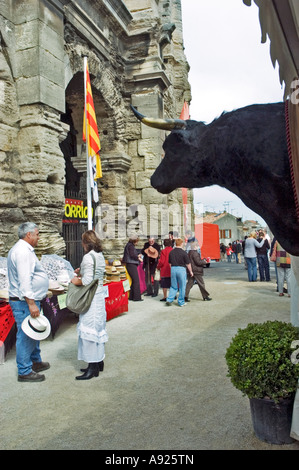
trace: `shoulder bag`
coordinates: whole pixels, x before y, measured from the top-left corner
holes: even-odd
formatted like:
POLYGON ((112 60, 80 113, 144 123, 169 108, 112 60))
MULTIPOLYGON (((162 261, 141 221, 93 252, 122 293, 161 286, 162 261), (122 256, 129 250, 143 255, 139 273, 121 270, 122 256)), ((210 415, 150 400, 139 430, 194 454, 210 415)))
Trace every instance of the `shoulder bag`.
POLYGON ((271 261, 275 262, 277 258, 277 243, 276 241, 273 248, 272 255, 270 257, 270 261, 271 261))
MULTIPOLYGON (((86 313, 90 307, 91 303, 93 299, 98 286, 99 280, 94 278, 92 282, 85 286, 84 285, 78 286, 72 283, 69 284, 68 289, 66 300, 66 307, 71 311, 78 314, 86 313)), ((94 262, 94 271, 93 276, 95 276, 96 261, 93 255, 92 255, 94 262)))

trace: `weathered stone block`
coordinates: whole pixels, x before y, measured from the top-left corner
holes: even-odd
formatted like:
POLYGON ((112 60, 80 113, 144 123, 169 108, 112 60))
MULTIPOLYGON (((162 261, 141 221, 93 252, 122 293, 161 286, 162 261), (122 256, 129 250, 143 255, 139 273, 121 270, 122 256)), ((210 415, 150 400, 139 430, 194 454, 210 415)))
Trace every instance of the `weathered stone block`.
POLYGON ((0 186, 0 206, 17 206, 18 202, 17 193, 16 188, 14 183, 10 183, 2 180, 0 186))
POLYGON ((152 171, 150 170, 145 170, 147 171, 138 172, 137 171, 135 175, 136 181, 136 189, 140 189, 147 188, 145 187, 151 188, 150 180, 152 173, 152 171))
POLYGON ((61 61, 64 61, 64 36, 59 34, 43 22, 36 18, 35 20, 17 25, 15 29, 16 43, 16 50, 19 51, 36 47, 39 47, 47 51, 61 61))
POLYGON ((26 0, 26 2, 23 0, 14 0, 13 5, 13 18, 15 24, 20 24, 34 20, 38 19, 44 22, 47 26, 53 30, 58 34, 63 37, 64 32, 63 15, 62 10, 58 8, 58 1, 56 4, 57 8, 54 7, 54 2, 49 1, 45 0, 42 1, 38 0, 26 0))
POLYGON ((65 112, 65 92, 63 87, 57 85, 46 78, 41 76, 34 76, 36 77, 23 78, 19 78, 16 83, 17 83, 18 100, 20 105, 24 105, 38 103, 42 103, 52 107, 57 110, 63 113, 65 112))
POLYGON ((144 169, 144 158, 140 157, 132 157, 132 161, 131 168, 132 171, 143 171, 144 169))
POLYGON ((163 200, 163 196, 162 194, 157 192, 155 189, 151 188, 145 188, 141 190, 142 194, 142 204, 162 204, 163 200))
POLYGON ((138 142, 138 154, 145 157, 144 163, 146 169, 150 168, 155 169, 159 164, 161 160, 163 154, 162 143, 158 138, 153 138, 149 139, 140 139, 138 142))
POLYGON ((6 152, 10 151, 15 148, 15 144, 17 139, 17 129, 7 125, 3 123, 0 123, 0 150, 6 152))
MULTIPOLYGON (((37 76, 41 76, 60 87, 64 80, 64 63, 51 54, 50 52, 40 47, 36 46, 29 49, 16 52, 16 74, 18 78, 28 78, 37 76)), ((28 95, 30 96, 32 90, 28 90, 28 95)))
POLYGON ((63 205, 64 197, 64 189, 63 185, 52 185, 45 182, 34 182, 30 181, 32 182, 22 185, 22 197, 19 203, 19 207, 23 208, 27 206, 36 207, 59 207, 63 205))
POLYGON ((135 204, 141 204, 142 202, 142 194, 140 190, 130 189, 127 194, 126 197, 128 207, 129 206, 135 204))

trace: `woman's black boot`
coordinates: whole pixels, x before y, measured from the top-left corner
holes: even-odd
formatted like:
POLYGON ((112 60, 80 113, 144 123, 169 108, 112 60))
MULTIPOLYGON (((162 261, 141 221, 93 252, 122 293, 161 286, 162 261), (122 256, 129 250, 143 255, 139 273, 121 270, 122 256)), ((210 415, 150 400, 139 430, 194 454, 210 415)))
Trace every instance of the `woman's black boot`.
MULTIPOLYGON (((101 373, 104 369, 104 361, 100 361, 102 362, 96 363, 98 365, 98 369, 101 373)), ((80 371, 85 372, 86 372, 88 368, 84 368, 80 369, 80 371)))
POLYGON ((98 377, 99 373, 99 368, 98 363, 90 363, 85 371, 83 375, 79 376, 76 377, 76 380, 88 380, 94 377, 98 377))

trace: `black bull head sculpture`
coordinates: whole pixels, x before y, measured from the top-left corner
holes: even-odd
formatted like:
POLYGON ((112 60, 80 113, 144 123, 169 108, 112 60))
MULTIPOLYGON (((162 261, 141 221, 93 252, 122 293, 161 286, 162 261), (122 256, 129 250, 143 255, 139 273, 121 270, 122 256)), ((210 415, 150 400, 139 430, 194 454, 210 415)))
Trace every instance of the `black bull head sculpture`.
POLYGON ((182 187, 190 188, 199 188, 212 185, 218 185, 227 189, 235 194, 251 209, 262 217, 285 250, 295 256, 299 256, 299 227, 292 183, 286 135, 285 104, 281 103, 253 105, 223 114, 207 126, 204 122, 175 120, 151 119, 144 116, 131 106, 137 118, 146 125, 171 131, 163 145, 165 155, 151 178, 151 185, 160 192, 165 194, 182 187))

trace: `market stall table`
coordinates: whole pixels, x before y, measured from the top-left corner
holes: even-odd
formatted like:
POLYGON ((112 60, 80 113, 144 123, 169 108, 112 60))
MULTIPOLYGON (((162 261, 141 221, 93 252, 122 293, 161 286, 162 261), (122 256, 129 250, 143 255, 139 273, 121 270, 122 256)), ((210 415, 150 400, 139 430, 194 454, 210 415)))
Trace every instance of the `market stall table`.
MULTIPOLYGON (((105 303, 107 315, 107 321, 111 320, 119 315, 128 311, 128 294, 126 285, 128 281, 120 281, 118 282, 111 282, 103 286, 107 289, 107 296, 105 300, 105 303)), ((14 346, 16 338, 16 327, 10 304, 6 301, 0 302, 0 339, 4 344, 6 353, 14 346)), ((51 325, 51 333, 53 339, 65 317, 68 311, 64 306, 60 299, 61 295, 54 295, 45 298, 41 303, 41 307, 45 316, 47 317, 51 325)))
MULTIPOLYGON (((128 311, 128 292, 125 291, 126 281, 120 281, 118 282, 111 282, 103 287, 107 289, 107 296, 105 300, 105 303, 107 315, 107 321, 108 321, 117 316, 128 311)), ((54 295, 43 300, 41 304, 43 312, 50 322, 51 326, 51 332, 53 339, 66 314, 69 310, 65 306, 65 295, 54 295)))
POLYGON ((125 281, 118 282, 112 282, 108 284, 105 284, 105 287, 108 287, 109 296, 105 300, 106 309, 107 315, 107 321, 108 321, 117 316, 128 311, 128 292, 125 292, 124 283, 125 281))
POLYGON ((16 326, 11 307, 6 301, 1 301, 0 304, 0 344, 4 343, 5 352, 5 356, 15 343, 16 339, 16 326))

